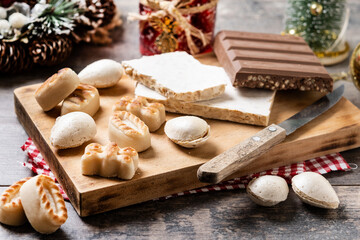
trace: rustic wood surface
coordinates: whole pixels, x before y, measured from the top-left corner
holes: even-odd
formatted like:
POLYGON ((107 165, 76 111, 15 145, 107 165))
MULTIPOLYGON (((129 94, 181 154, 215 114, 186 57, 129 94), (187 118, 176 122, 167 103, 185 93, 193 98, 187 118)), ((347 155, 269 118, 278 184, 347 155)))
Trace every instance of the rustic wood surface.
MULTIPOLYGON (((346 172, 334 172, 325 175, 335 187, 341 202, 340 208, 336 210, 325 210, 311 207, 301 203, 291 191, 288 200, 278 206, 267 208, 257 206, 248 199, 244 190, 198 194, 161 201, 152 201, 81 219, 68 202, 69 219, 57 232, 48 238, 55 239, 162 239, 166 238, 179 239, 341 239, 360 239, 359 215, 360 211, 360 169, 346 172)), ((0 75, 0 193, 12 183, 24 177, 33 175, 29 170, 21 166, 26 157, 19 147, 26 141, 27 135, 18 121, 13 108, 13 90, 18 87, 41 82, 62 67, 69 66, 78 71, 91 62, 103 58, 111 58, 119 61, 139 57, 138 44, 138 28, 136 23, 125 23, 123 28, 114 33, 116 40, 113 45, 104 47, 96 46, 81 46, 76 48, 69 60, 60 66, 49 68, 35 69, 30 73, 13 76, 0 75)), ((221 0, 218 6, 216 32, 222 29, 277 33, 282 31, 285 0, 221 0)), ((356 0, 349 0, 351 15, 347 36, 352 49, 360 40, 359 28, 360 22, 360 2, 356 0)), ((18 228, 0 225, 0 239, 26 239, 42 237, 28 225, 18 228)), ((346 85, 345 96, 358 107, 360 107, 360 95, 351 82, 342 82, 346 85)), ((349 163, 360 164, 360 148, 341 153, 349 163)), ((137 1, 120 1, 120 7, 124 15, 131 11, 137 11, 137 1)), ((333 67, 326 68, 333 73, 348 70, 348 60, 333 67)))

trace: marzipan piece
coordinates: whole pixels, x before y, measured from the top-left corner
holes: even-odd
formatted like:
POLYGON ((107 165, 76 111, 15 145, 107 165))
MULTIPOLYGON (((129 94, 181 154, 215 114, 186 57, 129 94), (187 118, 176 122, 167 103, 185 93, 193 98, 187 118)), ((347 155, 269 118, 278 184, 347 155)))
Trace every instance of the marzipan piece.
POLYGON ((143 97, 138 96, 134 98, 126 96, 120 99, 120 101, 116 102, 113 108, 113 111, 127 111, 135 115, 141 119, 149 128, 150 132, 153 132, 160 128, 160 126, 166 121, 165 109, 164 105, 160 103, 150 103, 143 97))
POLYGON ((84 112, 92 116, 97 112, 100 106, 100 99, 98 89, 90 85, 84 84, 80 84, 74 92, 63 101, 61 109, 61 115, 64 115, 71 112, 79 111, 84 112))
POLYGON ((63 224, 64 224, 68 217, 66 208, 65 203, 57 185, 55 183, 53 179, 48 176, 44 175, 39 175, 29 180, 21 187, 20 192, 20 196, 25 213, 30 223, 34 229, 40 233, 49 234, 54 232, 63 224))
POLYGON ((74 71, 69 68, 65 68, 60 70, 55 74, 48 79, 37 89, 35 93, 35 97, 38 103, 44 111, 48 111, 55 107, 75 90, 80 83, 80 79, 74 71))
POLYGON ((15 183, 6 189, 0 197, 0 222, 7 225, 15 226, 19 226, 25 223, 26 221, 26 217, 23 208, 21 200, 19 194, 20 189, 24 183, 30 179, 31 179, 31 177, 27 177, 15 183))
POLYGON ((84 175, 98 175, 104 177, 116 177, 127 180, 133 178, 138 167, 138 155, 136 151, 132 147, 119 148, 117 144, 112 142, 105 146, 103 146, 97 143, 91 143, 85 148, 85 152, 81 159, 82 173, 84 175))
POLYGON ((109 132, 109 137, 110 141, 117 143, 121 147, 132 147, 138 152, 144 151, 151 146, 151 141, 149 129, 145 123, 140 119, 131 113, 124 111, 117 111, 110 117, 108 130, 109 132))

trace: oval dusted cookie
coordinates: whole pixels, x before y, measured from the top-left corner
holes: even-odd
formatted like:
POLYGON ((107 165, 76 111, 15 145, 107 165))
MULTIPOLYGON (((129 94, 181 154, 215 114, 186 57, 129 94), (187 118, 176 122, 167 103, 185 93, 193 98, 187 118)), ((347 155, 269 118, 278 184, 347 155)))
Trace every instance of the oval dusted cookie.
POLYGON ((164 128, 165 133, 171 141, 184 147, 189 148, 194 148, 198 147, 202 145, 209 139, 210 135, 210 125, 208 125, 206 121, 198 117, 192 116, 183 116, 181 117, 177 117, 167 121, 164 128))
POLYGON ((6 189, 0 197, 0 222, 7 225, 15 226, 19 226, 25 223, 26 221, 26 217, 23 208, 19 193, 20 189, 26 181, 27 181, 32 178, 31 177, 27 177, 15 183, 6 189))
POLYGON ((84 84, 80 84, 73 93, 64 100, 62 104, 61 111, 61 115, 64 115, 68 113, 78 111, 86 113, 92 116, 97 112, 100 106, 100 99, 98 89, 90 85, 84 84))
POLYGON ((125 96, 120 99, 120 101, 116 102, 113 107, 113 111, 127 111, 135 115, 141 119, 149 128, 150 132, 153 132, 159 129, 161 125, 165 122, 166 118, 165 109, 164 105, 160 103, 150 103, 143 97, 138 96, 134 97, 125 96))
POLYGON ((21 187, 20 191, 20 195, 23 207, 27 218, 34 229, 40 233, 45 234, 49 234, 54 232, 63 224, 64 224, 68 217, 66 208, 65 203, 57 185, 55 183, 53 179, 48 176, 44 175, 39 175, 34 177, 28 181, 21 187))
POLYGON ((112 142, 104 146, 97 143, 92 143, 87 146, 81 160, 82 175, 98 175, 104 177, 116 177, 127 180, 133 178, 138 167, 138 154, 135 149, 131 147, 119 148, 117 144, 112 142))
POLYGON ((65 68, 60 70, 49 78, 36 90, 35 95, 36 100, 41 107, 44 111, 48 111, 55 107, 75 90, 80 83, 80 80, 76 73, 70 68, 65 68))
POLYGON ((59 149, 64 149, 77 147, 81 145, 87 141, 91 140, 97 133, 96 124, 94 120, 91 116, 86 113, 82 112, 72 112, 65 115, 61 116, 57 118, 54 125, 51 130, 50 141, 53 146, 59 149))
POLYGON ((331 209, 335 209, 339 207, 340 202, 338 197, 334 189, 327 179, 318 173, 312 172, 304 172, 297 175, 292 178, 292 187, 297 196, 304 202, 313 206, 323 208, 331 209))
POLYGON ((273 175, 264 175, 266 176, 261 176, 250 181, 246 189, 249 196, 251 200, 258 204, 262 206, 273 206, 281 202, 286 200, 289 192, 289 189, 286 181, 281 177, 273 175))
POLYGON ((131 113, 124 111, 117 111, 110 117, 108 130, 109 136, 110 141, 117 143, 121 147, 130 147, 134 148, 138 152, 144 151, 151 146, 151 139, 149 129, 143 121, 131 113))
POLYGON ((111 87, 115 85, 119 82, 122 77, 123 73, 123 68, 121 64, 113 60, 109 59, 103 59, 94 62, 90 64, 81 71, 78 75, 81 83, 88 84, 93 86, 97 88, 106 88, 111 87))

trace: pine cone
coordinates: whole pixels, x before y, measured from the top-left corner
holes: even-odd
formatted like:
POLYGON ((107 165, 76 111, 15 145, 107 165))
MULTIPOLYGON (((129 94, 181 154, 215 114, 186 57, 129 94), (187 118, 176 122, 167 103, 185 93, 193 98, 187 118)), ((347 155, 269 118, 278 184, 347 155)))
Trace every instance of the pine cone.
POLYGON ((86 3, 87 9, 84 15, 94 24, 95 22, 94 28, 105 26, 111 22, 116 13, 116 7, 113 0, 86 0, 86 3))
POLYGON ((24 43, 17 42, 19 41, 13 42, 6 42, 0 41, 0 72, 5 73, 15 73, 23 71, 31 68, 33 64, 32 59, 31 59, 28 54, 27 47, 24 43))
POLYGON ((44 66, 51 66, 56 65, 64 61, 71 53, 73 44, 71 40, 68 36, 62 35, 52 35, 54 36, 49 36, 45 38, 36 39, 31 42, 29 46, 29 51, 30 55, 33 59, 34 63, 44 66))
POLYGON ((91 36, 95 33, 98 28, 106 26, 110 24, 115 16, 117 12, 116 6, 113 0, 85 0, 86 5, 85 8, 85 12, 75 21, 76 27, 72 33, 74 38, 76 42, 82 42, 80 41, 91 42, 92 40, 91 36))

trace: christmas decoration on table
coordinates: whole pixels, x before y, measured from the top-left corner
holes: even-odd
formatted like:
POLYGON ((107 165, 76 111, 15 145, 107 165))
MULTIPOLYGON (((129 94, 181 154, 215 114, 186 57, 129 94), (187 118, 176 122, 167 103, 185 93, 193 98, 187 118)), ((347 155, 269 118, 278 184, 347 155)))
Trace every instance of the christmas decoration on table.
POLYGON ((30 69, 33 65, 50 66, 58 64, 64 61, 71 53, 74 43, 85 42, 89 43, 104 44, 111 43, 110 30, 121 24, 120 17, 113 0, 75 0, 24 0, 18 1, 6 0, 0 1, 0 72, 7 73, 15 73, 30 69))
POLYGON ((218 0, 173 0, 169 1, 165 0, 140 0, 140 14, 130 13, 129 20, 140 20, 140 52, 144 55, 151 55, 175 51, 186 51, 192 54, 202 53, 211 51, 211 42, 214 31, 216 11, 216 7, 218 0))
POLYGON ((349 10, 346 6, 346 0, 288 0, 286 12, 285 27, 284 34, 294 35, 303 37, 315 53, 320 60, 325 65, 330 65, 338 63, 346 59, 349 54, 350 48, 345 39, 345 34, 349 19, 349 10))
POLYGON ((86 10, 80 17, 76 19, 75 23, 76 25, 72 35, 76 43, 84 41, 82 42, 101 44, 108 44, 112 42, 112 40, 110 37, 110 30, 122 24, 120 17, 120 13, 117 9, 115 4, 113 0, 82 0, 80 6, 86 10))
POLYGON ((360 43, 359 43, 353 52, 350 61, 350 75, 355 86, 360 90, 360 43))
POLYGON ((352 81, 358 90, 360 91, 360 42, 355 48, 352 53, 349 63, 349 71, 347 72, 343 71, 339 73, 334 73, 330 74, 334 81, 342 80, 347 81, 352 81))

